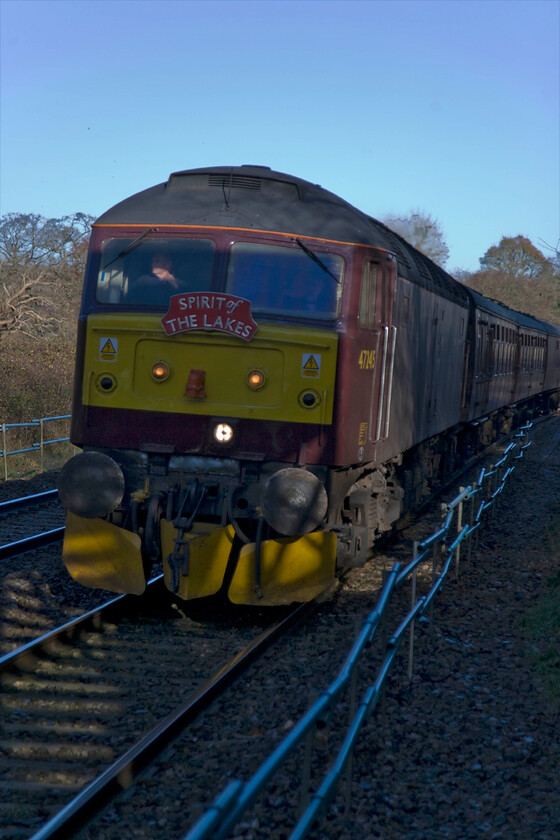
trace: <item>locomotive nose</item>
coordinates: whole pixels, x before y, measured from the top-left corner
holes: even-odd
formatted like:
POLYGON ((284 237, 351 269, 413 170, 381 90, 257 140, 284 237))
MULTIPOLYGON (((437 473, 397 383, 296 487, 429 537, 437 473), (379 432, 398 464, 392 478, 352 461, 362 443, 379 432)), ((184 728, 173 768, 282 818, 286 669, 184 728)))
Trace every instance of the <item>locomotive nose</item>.
POLYGON ((59 497, 63 507, 75 514, 86 518, 103 517, 113 511, 123 498, 125 484, 123 472, 118 464, 109 456, 100 452, 84 452, 73 457, 64 466, 60 474, 58 486, 59 497))
POLYGON ((271 476, 265 485, 262 506, 264 518, 276 531, 287 536, 302 536, 316 529, 326 515, 328 504, 327 494, 323 485, 314 474, 300 468, 287 468, 278 471, 271 476))

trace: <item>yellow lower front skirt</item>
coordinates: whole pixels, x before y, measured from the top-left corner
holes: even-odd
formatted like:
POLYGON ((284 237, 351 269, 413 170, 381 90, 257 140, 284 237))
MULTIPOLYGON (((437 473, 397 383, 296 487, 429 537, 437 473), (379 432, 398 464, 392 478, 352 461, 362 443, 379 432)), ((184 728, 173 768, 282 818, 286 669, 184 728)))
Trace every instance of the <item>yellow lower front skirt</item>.
POLYGON ((255 558, 255 544, 246 545, 242 550, 229 590, 229 598, 233 603, 260 606, 286 605, 295 602, 305 602, 313 599, 334 580, 336 559, 336 535, 331 532, 315 532, 302 537, 264 541, 261 546, 260 567, 260 581, 257 586, 255 558))
POLYGON ((161 520, 161 538, 164 576, 165 586, 184 600, 204 597, 216 594, 222 585, 234 538, 233 526, 222 527, 200 524, 194 526, 193 531, 184 534, 184 538, 187 542, 185 558, 188 557, 186 574, 184 574, 180 564, 175 572, 170 568, 169 559, 175 548, 174 539, 178 532, 169 520, 161 520), (174 577, 178 585, 173 586, 174 577))
POLYGON ((101 519, 80 517, 67 510, 66 517, 66 527, 63 546, 63 561, 74 580, 88 587, 103 589, 118 593, 143 594, 146 584, 141 551, 141 541, 139 536, 101 519))
MULTIPOLYGON (((256 567, 256 545, 252 543, 242 547, 227 595, 233 603, 257 606, 275 606, 310 601, 335 580, 337 538, 333 532, 315 532, 302 537, 262 541, 258 574, 256 567)), ((87 519, 67 512, 63 554, 63 560, 72 577, 85 586, 104 589, 118 593, 143 594, 146 584, 139 536, 101 519, 87 519)), ((175 552, 177 531, 171 521, 161 520, 161 543, 165 586, 183 599, 187 600, 215 595, 222 588, 234 539, 234 530, 231 525, 224 527, 201 523, 184 535, 186 546, 180 553, 175 552)))

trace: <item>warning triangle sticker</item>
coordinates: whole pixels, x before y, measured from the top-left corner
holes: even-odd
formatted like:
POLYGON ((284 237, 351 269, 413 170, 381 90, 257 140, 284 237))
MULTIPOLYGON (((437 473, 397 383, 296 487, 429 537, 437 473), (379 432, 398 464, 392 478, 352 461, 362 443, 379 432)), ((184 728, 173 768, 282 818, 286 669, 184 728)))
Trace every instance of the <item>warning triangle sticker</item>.
POLYGON ((312 354, 305 363, 303 367, 304 370, 319 370, 319 367, 315 358, 312 354))
POLYGON ((116 350, 111 341, 111 339, 107 339, 106 343, 104 345, 101 349, 100 353, 110 353, 115 354, 116 350))

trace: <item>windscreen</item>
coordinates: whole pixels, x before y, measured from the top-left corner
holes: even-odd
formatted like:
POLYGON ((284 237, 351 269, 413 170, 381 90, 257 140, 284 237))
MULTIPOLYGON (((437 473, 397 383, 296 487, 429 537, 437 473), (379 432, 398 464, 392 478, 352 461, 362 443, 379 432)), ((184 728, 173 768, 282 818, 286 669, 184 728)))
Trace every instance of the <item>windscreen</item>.
POLYGON ((228 266, 226 292, 251 300, 252 311, 258 312, 316 319, 334 319, 337 314, 342 285, 343 261, 340 256, 328 253, 310 251, 306 246, 289 248, 258 243, 237 242, 231 249, 228 266))
POLYGON ((135 239, 115 238, 107 240, 103 245, 96 287, 96 301, 101 304, 139 308, 168 309, 170 296, 185 293, 222 290, 249 300, 253 311, 264 315, 326 320, 336 319, 341 294, 344 263, 339 255, 311 250, 304 244, 286 247, 253 242, 237 242, 229 247, 225 286, 223 290, 223 274, 215 271, 216 244, 211 240, 148 237, 145 232, 135 239))
POLYGON ((110 239, 104 243, 96 289, 96 300, 100 303, 160 308, 167 308, 170 296, 184 292, 211 290, 215 250, 215 245, 211 240, 188 239, 139 239, 110 239))

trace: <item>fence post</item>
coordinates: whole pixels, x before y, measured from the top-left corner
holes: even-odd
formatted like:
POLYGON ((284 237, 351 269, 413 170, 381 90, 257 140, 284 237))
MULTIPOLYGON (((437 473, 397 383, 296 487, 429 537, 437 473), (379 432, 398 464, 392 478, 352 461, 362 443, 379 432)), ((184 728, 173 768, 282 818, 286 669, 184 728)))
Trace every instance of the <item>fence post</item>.
MULTIPOLYGON (((480 527, 477 527, 474 536, 474 549, 478 552, 479 545, 480 527)), ((484 477, 482 477, 481 482, 478 486, 479 486, 480 490, 480 498, 483 499, 484 497, 484 490, 482 482, 484 481, 484 477)), ((473 517, 473 523, 476 518, 477 525, 479 524, 480 518, 473 517)), ((473 498, 473 512, 474 510, 474 496, 473 498)))
POLYGON ((305 748, 301 780, 300 799, 300 811, 299 816, 301 817, 305 811, 309 803, 309 791, 311 772, 311 762, 313 750, 314 734, 313 728, 310 728, 305 737, 305 748))
MULTIPOLYGON (((310 798, 311 765, 314 745, 315 731, 315 727, 311 726, 305 737, 305 742, 303 763, 301 777, 299 817, 303 815, 309 804, 310 798)), ((308 707, 312 707, 317 700, 319 694, 317 690, 313 689, 309 693, 308 707)))
MULTIPOLYGON (((437 574, 437 563, 438 555, 441 549, 441 545, 439 542, 435 542, 432 551, 432 564, 431 587, 434 586, 437 574)), ((433 626, 434 604, 434 599, 432 598, 429 605, 429 615, 428 615, 430 626, 430 632, 434 632, 433 626)))
POLYGON ((2 445, 4 468, 4 480, 6 481, 8 480, 7 459, 6 430, 6 423, 2 423, 2 445))
MULTIPOLYGON (((353 759, 353 749, 348 758, 346 766, 345 814, 345 818, 347 822, 349 821, 352 793, 353 759)), ((357 661, 352 672, 350 686, 349 711, 349 726, 351 726, 356 715, 357 701, 356 703, 357 690, 359 661, 357 661)), ((354 620, 354 624, 355 636, 358 636, 360 631, 360 619, 356 616, 354 620)))
MULTIPOLYGON (((34 474, 44 473, 45 465, 45 450, 47 445, 65 443, 71 439, 68 437, 53 439, 46 439, 45 432, 45 423, 49 421, 67 420, 71 418, 69 414, 54 417, 38 418, 28 422, 6 423, 4 422, 0 423, 2 435, 0 452, 2 456, 3 465, 4 481, 8 481, 8 462, 7 460, 9 455, 19 455, 25 453, 33 453, 30 457, 32 461, 34 474), (32 436, 39 425, 40 437, 39 442, 34 441, 30 447, 14 449, 14 451, 8 451, 6 439, 7 435, 7 429, 18 427, 33 428, 32 436), (40 454, 39 466, 35 458, 38 449, 40 454)), ((74 446, 75 455, 79 450, 74 446)))
MULTIPOLYGON (((382 615, 380 627, 381 635, 381 648, 383 657, 387 654, 388 638, 388 606, 382 615)), ((386 680, 383 680, 380 697, 381 717, 381 727, 385 736, 387 725, 386 690, 386 680)), ((382 588, 386 585, 389 573, 385 567, 382 571, 382 588)))
POLYGON ((497 508, 499 512, 503 502, 502 496, 505 488, 503 483, 508 467, 509 453, 506 459, 501 466, 499 477, 499 483, 502 487, 501 491, 497 498, 497 508))
MULTIPOLYGON (((463 500, 461 500, 458 506, 457 515, 457 534, 461 534, 460 533, 462 529, 463 509, 463 500)), ((455 558, 455 579, 458 580, 459 574, 460 549, 461 543, 459 543, 456 549, 455 558)), ((465 487, 460 487, 460 491, 461 495, 465 490, 465 487)))
MULTIPOLYGON (((408 669, 408 679, 410 683, 412 680, 414 645, 415 621, 412 619, 409 630, 409 646, 408 669)), ((417 573, 417 569, 415 566, 412 573, 411 588, 411 606, 413 610, 416 605, 416 595, 417 573)), ((416 560, 418 553, 418 540, 413 540, 413 560, 416 560)))
POLYGON ((491 468, 490 476, 488 481, 487 490, 487 494, 486 498, 489 505, 490 503, 490 509, 488 515, 489 523, 493 523, 495 515, 495 506, 492 500, 493 493, 496 488, 496 482, 497 470, 494 464, 491 464, 490 470, 491 468))
POLYGON ((44 472, 44 424, 43 426, 44 421, 42 417, 39 422, 40 422, 40 471, 42 475, 44 472))
POLYGON ((467 561, 471 561, 472 546, 474 538, 472 533, 472 529, 474 521, 474 501, 477 490, 477 485, 475 482, 472 486, 470 495, 469 524, 469 533, 467 543, 467 561))
MULTIPOLYGON (((433 588, 437 577, 438 558, 442 552, 442 542, 435 542, 433 546, 432 555, 432 576, 431 580, 433 588)), ((431 600, 429 608, 429 619, 431 628, 431 632, 433 632, 434 599, 431 600)), ((446 508, 446 504, 440 504, 440 513, 443 521, 445 518, 446 508)), ((447 534, 444 538, 446 539, 447 534)))

